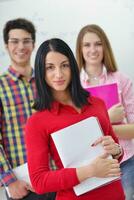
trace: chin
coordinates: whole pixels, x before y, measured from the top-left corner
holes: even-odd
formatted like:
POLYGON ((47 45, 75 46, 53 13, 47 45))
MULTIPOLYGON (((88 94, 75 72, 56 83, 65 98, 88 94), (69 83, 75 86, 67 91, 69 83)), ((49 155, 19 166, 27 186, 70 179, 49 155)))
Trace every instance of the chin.
POLYGON ((55 87, 54 90, 57 91, 65 91, 66 89, 66 87, 62 87, 58 86, 60 87, 55 87))

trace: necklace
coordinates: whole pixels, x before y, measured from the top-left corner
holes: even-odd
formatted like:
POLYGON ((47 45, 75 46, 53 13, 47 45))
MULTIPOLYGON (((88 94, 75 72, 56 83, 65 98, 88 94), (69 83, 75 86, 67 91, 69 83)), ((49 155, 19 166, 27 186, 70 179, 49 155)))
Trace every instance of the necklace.
POLYGON ((98 81, 99 80, 99 76, 89 76, 88 74, 88 79, 89 83, 91 81, 98 81))
POLYGON ((89 77, 89 80, 98 80, 98 77, 96 76, 94 77, 89 77))
POLYGON ((99 83, 99 76, 92 76, 94 77, 88 76, 88 80, 87 80, 89 84, 94 85, 100 84, 99 83))

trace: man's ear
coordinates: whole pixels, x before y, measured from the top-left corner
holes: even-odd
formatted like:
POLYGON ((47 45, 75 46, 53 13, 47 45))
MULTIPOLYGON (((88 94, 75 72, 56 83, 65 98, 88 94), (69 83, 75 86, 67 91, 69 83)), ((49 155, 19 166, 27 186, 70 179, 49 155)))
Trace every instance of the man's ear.
POLYGON ((5 44, 5 49, 8 50, 8 44, 5 44))

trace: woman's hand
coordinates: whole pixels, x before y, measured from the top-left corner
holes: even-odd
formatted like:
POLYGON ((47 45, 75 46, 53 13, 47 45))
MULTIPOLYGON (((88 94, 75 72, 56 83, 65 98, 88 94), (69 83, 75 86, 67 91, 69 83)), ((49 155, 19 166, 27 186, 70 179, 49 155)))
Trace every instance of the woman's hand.
POLYGON ((111 155, 116 158, 117 158, 121 155, 119 145, 116 143, 115 142, 111 136, 105 136, 101 137, 94 142, 92 146, 95 146, 101 143, 104 149, 104 154, 100 156, 99 156, 95 159, 88 165, 76 169, 77 175, 80 182, 90 177, 112 177, 119 176, 121 175, 120 166, 117 159, 111 159, 110 160, 109 155, 111 155))
POLYGON ((88 178, 95 177, 103 178, 108 177, 114 177, 119 176, 121 175, 120 166, 118 162, 118 160, 114 159, 109 159, 108 156, 110 156, 106 153, 102 154, 104 155, 99 156, 95 159, 88 165, 76 169, 77 176, 80 182, 81 182, 88 178))
POLYGON ((121 104, 117 104, 113 106, 108 110, 108 112, 111 123, 117 123, 123 121, 123 120, 125 117, 125 112, 124 108, 121 104))
POLYGON ((116 143, 115 142, 111 136, 105 136, 101 137, 97 140, 94 142, 93 146, 97 146, 96 145, 101 143, 104 149, 105 153, 106 153, 113 156, 121 155, 121 150, 120 146, 116 143))
POLYGON ((93 177, 100 177, 102 178, 107 177, 111 177, 120 176, 121 175, 120 166, 118 162, 118 160, 114 159, 109 159, 108 156, 110 156, 106 153, 104 153, 104 154, 98 157, 90 164, 90 168, 92 169, 92 173, 93 177))

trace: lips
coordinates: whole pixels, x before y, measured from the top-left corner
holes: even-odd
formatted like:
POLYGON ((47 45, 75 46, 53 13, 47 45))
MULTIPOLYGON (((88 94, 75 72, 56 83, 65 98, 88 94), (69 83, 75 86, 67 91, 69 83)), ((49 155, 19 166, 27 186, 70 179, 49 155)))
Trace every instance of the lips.
POLYGON ((27 56, 27 54, 25 53, 16 53, 16 56, 19 58, 23 58, 27 56))
POLYGON ((57 80, 59 81, 54 81, 55 84, 59 85, 63 85, 65 81, 66 80, 57 80))

